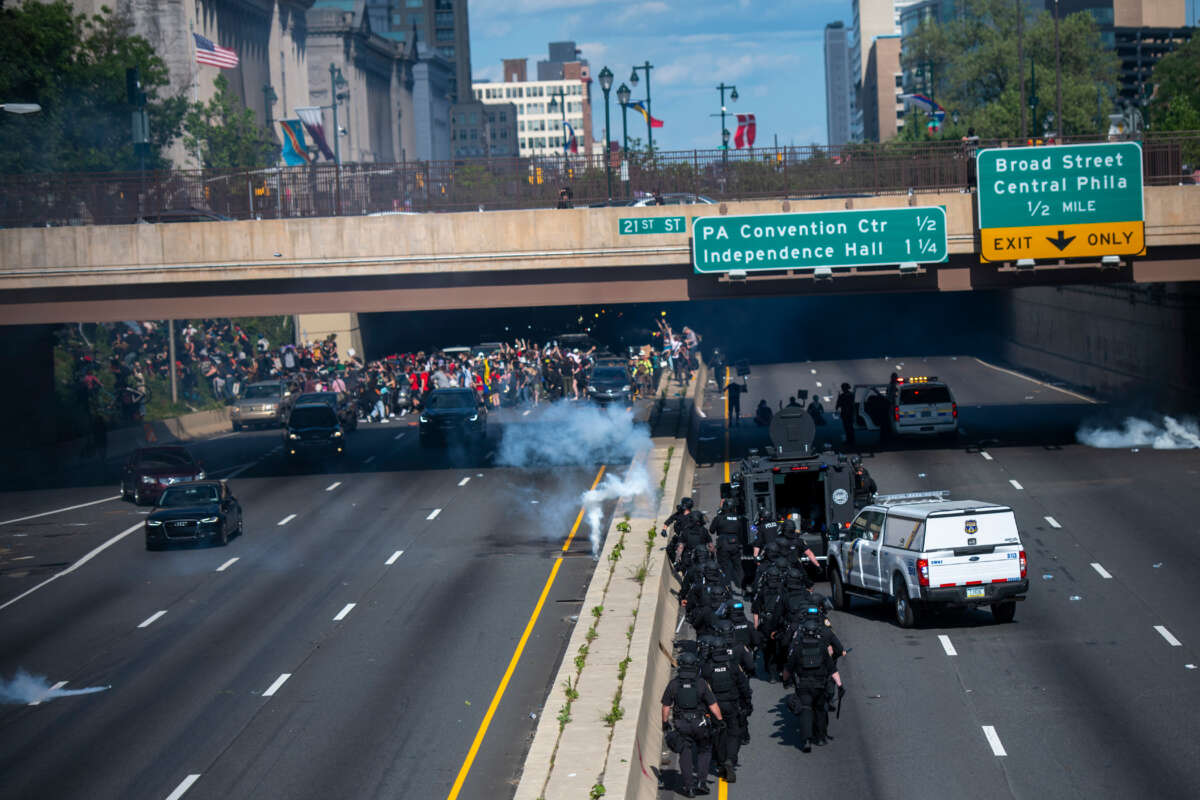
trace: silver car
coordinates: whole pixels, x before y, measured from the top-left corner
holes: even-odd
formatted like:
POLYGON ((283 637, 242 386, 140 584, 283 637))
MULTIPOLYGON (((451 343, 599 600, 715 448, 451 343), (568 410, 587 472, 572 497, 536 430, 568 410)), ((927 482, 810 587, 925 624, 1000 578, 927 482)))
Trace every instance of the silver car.
POLYGON ((247 426, 254 425, 280 426, 282 418, 281 413, 282 389, 280 381, 266 381, 249 384, 245 392, 230 409, 230 413, 233 431, 238 431, 247 426))

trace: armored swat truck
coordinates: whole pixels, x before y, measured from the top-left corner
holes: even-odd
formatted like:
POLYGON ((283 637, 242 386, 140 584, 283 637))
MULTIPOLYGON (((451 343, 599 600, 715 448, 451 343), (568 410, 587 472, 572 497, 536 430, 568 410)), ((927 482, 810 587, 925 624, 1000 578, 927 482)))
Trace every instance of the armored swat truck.
POLYGON ((738 513, 744 514, 752 524, 763 517, 774 519, 793 518, 805 541, 820 562, 825 563, 829 532, 846 529, 855 516, 854 469, 845 456, 831 451, 815 452, 814 447, 816 427, 812 418, 803 407, 785 407, 774 415, 769 430, 771 445, 764 454, 752 453, 740 462, 728 483, 722 485, 721 497, 732 501, 738 513))

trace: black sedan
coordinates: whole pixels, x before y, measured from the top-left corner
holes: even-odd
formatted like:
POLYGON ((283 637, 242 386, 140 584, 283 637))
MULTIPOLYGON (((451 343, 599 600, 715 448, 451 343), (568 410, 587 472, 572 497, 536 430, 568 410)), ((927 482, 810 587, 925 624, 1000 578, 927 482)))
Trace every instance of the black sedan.
POLYGON ((419 418, 419 440, 421 445, 429 447, 434 441, 461 438, 472 438, 477 442, 485 441, 487 434, 487 408, 479 401, 474 390, 449 388, 431 391, 425 399, 419 418))
POLYGON ((172 544, 192 544, 207 543, 225 545, 232 536, 240 535, 243 531, 242 508, 224 481, 208 480, 176 485, 165 488, 154 509, 145 522, 146 546, 147 550, 158 550, 172 544))
POLYGON ((632 379, 627 368, 619 364, 599 364, 592 370, 587 389, 589 399, 599 404, 617 403, 627 405, 632 404, 632 379))

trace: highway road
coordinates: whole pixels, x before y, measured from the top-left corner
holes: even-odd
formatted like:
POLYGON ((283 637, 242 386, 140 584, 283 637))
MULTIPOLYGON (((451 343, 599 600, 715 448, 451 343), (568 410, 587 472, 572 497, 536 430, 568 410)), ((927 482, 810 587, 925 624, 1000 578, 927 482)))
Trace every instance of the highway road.
MULTIPOLYGON (((948 488, 953 495, 1013 506, 1029 558, 1030 592, 1011 625, 996 625, 987 611, 938 614, 911 631, 898 628, 883 606, 857 598, 849 612, 832 612, 833 626, 852 652, 840 664, 848 689, 842 719, 830 721, 835 741, 806 755, 799 751, 795 719, 783 706, 783 687, 753 679, 752 743, 743 749, 736 783, 719 786, 712 796, 743 799, 775 796, 903 798, 934 797, 1005 798, 1196 797, 1200 790, 1200 620, 1193 611, 1200 602, 1200 531, 1196 519, 1200 458, 1198 451, 1098 450, 1073 443, 1074 429, 1101 409, 1083 398, 967 357, 755 365, 742 409, 749 415, 761 396, 774 404, 802 387, 834 396, 840 382, 884 382, 898 364, 902 374, 934 374, 949 382, 957 396, 964 433, 957 442, 906 442, 879 449, 877 438, 860 437, 860 450, 882 493, 948 488)), ((696 495, 700 508, 715 508, 725 463, 719 455, 697 471, 696 495)), ((753 422, 733 435, 732 453, 767 443, 753 422)), ((711 384, 705 400, 709 419, 720 419, 722 399, 711 384)), ((832 418, 818 439, 840 444, 841 429, 832 418)))
POLYGON ((579 495, 599 480, 599 465, 523 470, 495 467, 489 457, 503 426, 493 424, 489 448, 455 457, 418 447, 415 425, 399 421, 359 427, 341 464, 296 470, 283 463, 278 430, 217 436, 192 448, 216 477, 226 477, 245 510, 245 534, 225 547, 146 552, 141 526, 147 512, 117 499, 115 468, 58 475, 52 488, 5 492, 0 498, 0 668, 8 696, 0 707, 0 772, 5 800, 24 798, 492 798, 510 796, 539 713, 594 568, 587 537, 573 534, 579 518, 579 495), (19 669, 66 690, 108 687, 94 694, 39 699, 10 685, 19 669), (503 699, 492 706, 503 679, 503 699))

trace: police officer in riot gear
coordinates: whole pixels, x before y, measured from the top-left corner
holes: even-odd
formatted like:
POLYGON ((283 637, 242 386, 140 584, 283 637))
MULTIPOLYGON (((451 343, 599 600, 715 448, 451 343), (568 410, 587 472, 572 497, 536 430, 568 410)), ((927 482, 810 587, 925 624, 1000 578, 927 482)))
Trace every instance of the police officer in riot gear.
POLYGON ((818 616, 814 615, 803 620, 788 646, 787 668, 794 681, 795 692, 787 701, 789 709, 798 716, 803 752, 810 753, 812 745, 825 745, 828 739, 827 683, 835 670, 833 659, 834 647, 841 651, 841 646, 829 627, 818 616))
POLYGON ((750 706, 752 699, 751 690, 746 676, 735 662, 729 650, 722 647, 713 648, 702 667, 702 676, 708 683, 717 701, 725 726, 717 735, 714 742, 720 777, 731 783, 736 781, 735 765, 742 740, 741 724, 743 707, 750 706))
POLYGON ((743 590, 743 579, 742 556, 743 550, 748 544, 747 524, 744 517, 735 513, 727 499, 722 504, 720 512, 715 516, 709 530, 716 540, 716 548, 718 563, 734 591, 740 594, 743 590))
POLYGON ((851 464, 853 471, 853 489, 855 506, 857 507, 869 504, 877 490, 877 484, 863 464, 860 457, 856 456, 851 459, 851 464))
POLYGON ((712 753, 713 733, 724 725, 722 711, 714 694, 707 681, 702 677, 698 658, 692 653, 684 652, 679 655, 677 674, 668 684, 662 696, 662 723, 668 745, 679 754, 679 766, 682 782, 679 792, 683 797, 694 797, 698 794, 708 794, 707 779, 712 753))

